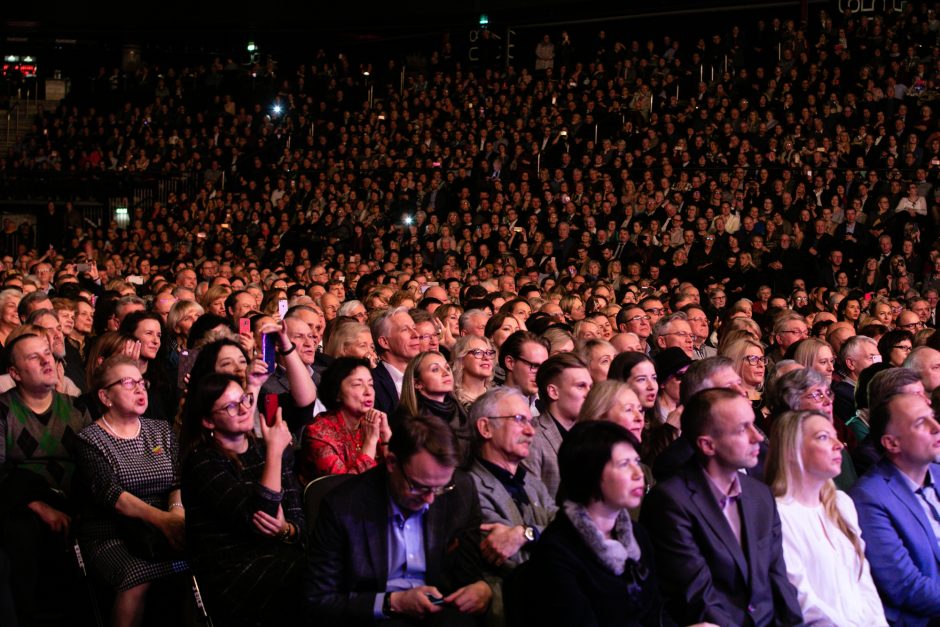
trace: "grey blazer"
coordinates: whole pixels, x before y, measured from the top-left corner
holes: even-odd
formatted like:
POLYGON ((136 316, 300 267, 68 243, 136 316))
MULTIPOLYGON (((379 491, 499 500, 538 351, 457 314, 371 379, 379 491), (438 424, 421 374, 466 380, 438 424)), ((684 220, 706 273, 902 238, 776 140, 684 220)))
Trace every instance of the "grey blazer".
POLYGON ((562 442, 562 437, 554 420, 548 412, 544 412, 536 418, 536 434, 530 447, 529 457, 523 462, 527 469, 536 476, 540 477, 553 501, 557 495, 560 482, 560 476, 558 466, 558 452, 562 442))

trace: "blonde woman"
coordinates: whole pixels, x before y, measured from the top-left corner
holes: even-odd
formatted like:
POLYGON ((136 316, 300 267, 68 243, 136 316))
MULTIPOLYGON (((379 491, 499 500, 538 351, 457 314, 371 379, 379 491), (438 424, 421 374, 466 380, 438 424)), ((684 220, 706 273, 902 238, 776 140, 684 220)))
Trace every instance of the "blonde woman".
POLYGON ((324 349, 324 353, 334 358, 346 356, 367 359, 373 368, 377 365, 377 358, 374 343, 370 329, 366 325, 355 322, 348 322, 334 328, 324 349))
POLYGON ((767 362, 762 345, 758 342, 749 338, 742 338, 730 343, 724 348, 723 355, 731 359, 734 363, 734 369, 741 378, 749 400, 753 402, 760 402, 767 362))
POLYGON ((225 300, 231 292, 231 288, 225 285, 216 285, 211 287, 198 299, 205 311, 221 317, 227 317, 225 306, 225 300))
POLYGON ((634 435, 638 441, 642 441, 644 426, 645 422, 643 408, 635 392, 627 382, 613 380, 606 380, 595 383, 586 397, 578 416, 577 421, 603 420, 616 423, 622 426, 634 435))
POLYGON ((570 352, 574 350, 575 346, 574 336, 568 331, 557 326, 553 326, 543 332, 541 337, 549 341, 550 349, 549 354, 554 355, 563 352, 570 352))
POLYGON ((886 618, 866 560, 855 507, 850 497, 836 488, 833 480, 840 472, 843 448, 830 418, 816 411, 787 411, 774 420, 770 441, 774 442, 767 461, 767 480, 776 499, 781 522, 782 540, 788 578, 797 590, 804 621, 808 624, 837 625, 841 627, 887 626, 886 618))
POLYGON ((800 342, 796 347, 793 357, 795 361, 807 368, 815 370, 824 376, 829 384, 831 384, 834 370, 835 362, 834 354, 829 344, 821 340, 814 338, 808 338, 800 342))
POLYGON ((451 355, 451 366, 454 384, 454 395, 460 405, 467 411, 474 401, 492 387, 494 378, 496 358, 496 350, 492 343, 486 338, 470 335, 459 338, 454 346, 451 355))
POLYGON ((454 378, 451 366, 439 351, 424 351, 410 361, 404 373, 401 399, 392 423, 398 424, 398 420, 411 416, 424 415, 433 415, 439 417, 451 426, 457 436, 460 450, 461 463, 469 460, 471 432, 469 427, 468 412, 454 397, 454 378))

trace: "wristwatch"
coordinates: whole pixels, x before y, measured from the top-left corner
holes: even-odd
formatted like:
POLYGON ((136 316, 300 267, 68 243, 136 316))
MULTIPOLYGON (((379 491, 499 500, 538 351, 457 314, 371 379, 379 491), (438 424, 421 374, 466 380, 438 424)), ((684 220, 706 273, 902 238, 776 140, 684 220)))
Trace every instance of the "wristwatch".
POLYGON ((523 527, 524 531, 524 536, 528 542, 534 542, 538 540, 539 534, 536 528, 532 526, 527 525, 523 527))
POLYGON ((386 592, 383 599, 382 612, 384 616, 390 618, 394 616, 391 606, 391 596, 392 592, 386 592))

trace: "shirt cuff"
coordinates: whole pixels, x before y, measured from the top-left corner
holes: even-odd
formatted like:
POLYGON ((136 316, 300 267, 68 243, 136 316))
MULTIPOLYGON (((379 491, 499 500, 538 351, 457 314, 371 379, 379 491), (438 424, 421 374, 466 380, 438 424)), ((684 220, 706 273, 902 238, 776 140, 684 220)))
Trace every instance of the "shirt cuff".
POLYGON ((383 619, 387 618, 382 611, 384 602, 385 592, 381 592, 376 594, 374 603, 373 612, 374 618, 379 619, 383 619))

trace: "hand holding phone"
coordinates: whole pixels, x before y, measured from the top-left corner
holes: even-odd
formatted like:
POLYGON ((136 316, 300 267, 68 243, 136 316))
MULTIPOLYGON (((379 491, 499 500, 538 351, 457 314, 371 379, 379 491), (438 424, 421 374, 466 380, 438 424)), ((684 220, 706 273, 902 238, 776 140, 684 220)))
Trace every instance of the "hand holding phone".
POLYGON ((249 318, 244 317, 239 319, 239 335, 251 335, 251 323, 249 318))
POLYGON ((270 374, 274 372, 276 368, 276 351, 277 333, 264 333, 262 340, 262 359, 267 365, 267 372, 270 374))
POLYGON ((265 422, 268 427, 273 427, 276 421, 279 404, 278 395, 273 393, 269 393, 264 395, 263 415, 265 422))

